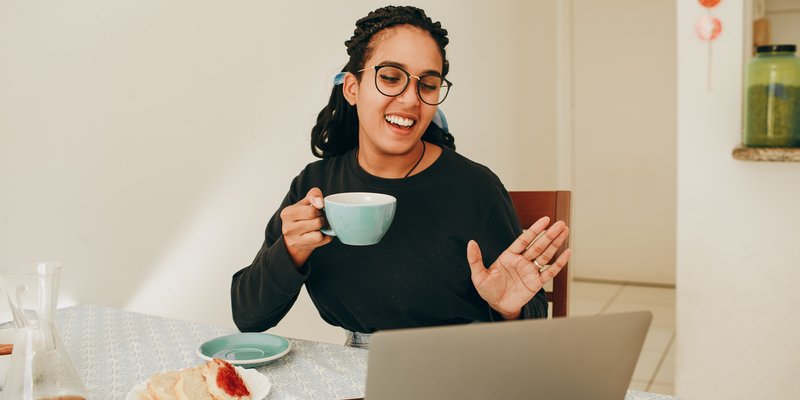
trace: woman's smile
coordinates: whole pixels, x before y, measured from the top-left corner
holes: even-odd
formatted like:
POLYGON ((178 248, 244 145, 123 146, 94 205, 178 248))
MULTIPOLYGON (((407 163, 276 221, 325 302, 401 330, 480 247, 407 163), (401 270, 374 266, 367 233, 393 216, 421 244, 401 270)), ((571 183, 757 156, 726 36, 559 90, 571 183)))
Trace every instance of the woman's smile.
POLYGON ((414 129, 417 123, 416 118, 405 115, 395 113, 385 114, 385 120, 388 125, 393 132, 406 136, 410 134, 414 129))

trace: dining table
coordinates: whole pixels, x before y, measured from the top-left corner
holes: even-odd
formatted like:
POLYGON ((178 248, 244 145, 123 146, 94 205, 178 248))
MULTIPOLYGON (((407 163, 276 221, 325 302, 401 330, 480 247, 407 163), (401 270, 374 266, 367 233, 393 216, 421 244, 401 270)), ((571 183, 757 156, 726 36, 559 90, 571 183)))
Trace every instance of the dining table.
MULTIPOLYGON (((62 337, 64 345, 89 392, 88 400, 125 400, 134 387, 145 382, 156 372, 181 369, 205 363, 197 354, 198 347, 206 341, 220 336, 238 333, 235 329, 209 324, 134 312, 100 305, 82 304, 58 309, 56 313, 56 325, 62 337)), ((346 399, 363 397, 366 383, 368 351, 343 345, 292 338, 288 338, 292 348, 286 355, 267 364, 257 367, 257 371, 267 376, 273 385, 266 398, 270 400, 297 399, 346 399)), ((628 390, 624 400, 676 400, 675 396, 632 390, 628 390)))

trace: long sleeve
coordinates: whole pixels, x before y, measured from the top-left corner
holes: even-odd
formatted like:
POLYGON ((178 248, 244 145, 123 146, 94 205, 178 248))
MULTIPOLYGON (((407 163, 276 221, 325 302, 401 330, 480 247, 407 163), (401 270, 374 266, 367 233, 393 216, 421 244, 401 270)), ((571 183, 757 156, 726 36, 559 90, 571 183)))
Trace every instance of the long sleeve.
POLYGON ((296 300, 308 275, 307 268, 296 268, 290 259, 281 232, 280 210, 294 202, 291 191, 267 225, 264 243, 250 266, 244 268, 233 275, 231 290, 231 299, 233 319, 237 327, 242 331, 262 331, 275 326, 288 312, 296 300))
MULTIPOLYGON (((485 223, 485 227, 479 236, 478 242, 484 255, 484 261, 488 266, 495 261, 499 255, 523 232, 509 195, 504 189, 499 188, 498 199, 493 211, 485 223)), ((541 289, 531 300, 522 307, 519 319, 529 319, 548 318, 548 304, 544 289, 541 289)), ((498 320, 503 319, 498 312, 492 310, 493 319, 498 320)))
MULTIPOLYGON (((287 196, 267 226, 263 245, 251 265, 233 275, 231 294, 234 322, 241 331, 261 331, 277 325, 293 305, 304 285, 322 320, 348 330, 366 333, 389 329, 448 325, 481 321, 497 321, 502 318, 480 297, 471 280, 466 254, 467 242, 472 239, 478 242, 486 264, 490 264, 515 240, 522 230, 508 194, 499 179, 489 169, 443 147, 443 153, 434 164, 418 174, 402 179, 391 179, 372 176, 359 167, 354 151, 309 164, 293 181, 287 196), (336 239, 316 249, 300 269, 290 261, 281 232, 280 210, 300 200, 311 187, 318 187, 324 195, 345 192, 375 192, 393 195, 397 200, 397 210, 391 227, 379 244, 371 246, 347 246, 336 239)), ((523 307, 521 318, 538 318, 547 316, 547 304, 542 291, 523 307)))

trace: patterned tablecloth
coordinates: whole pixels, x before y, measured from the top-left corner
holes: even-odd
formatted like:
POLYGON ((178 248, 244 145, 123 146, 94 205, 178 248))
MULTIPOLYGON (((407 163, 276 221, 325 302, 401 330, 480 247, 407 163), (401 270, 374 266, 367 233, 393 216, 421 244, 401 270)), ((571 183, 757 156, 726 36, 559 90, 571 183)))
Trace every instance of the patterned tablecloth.
MULTIPOLYGON (((94 305, 79 305, 57 310, 56 323, 69 353, 90 392, 89 400, 124 400, 132 387, 146 380, 157 371, 179 369, 204 363, 196 354, 197 347, 206 340, 237 331, 211 325, 154 316, 94 305)), ((292 349, 285 357, 257 369, 269 377, 273 385, 268 399, 339 399, 363 396, 366 375, 367 351, 344 346, 290 338, 292 349)), ((624 400, 656 399, 661 400, 675 400, 670 396, 629 390, 624 400)))

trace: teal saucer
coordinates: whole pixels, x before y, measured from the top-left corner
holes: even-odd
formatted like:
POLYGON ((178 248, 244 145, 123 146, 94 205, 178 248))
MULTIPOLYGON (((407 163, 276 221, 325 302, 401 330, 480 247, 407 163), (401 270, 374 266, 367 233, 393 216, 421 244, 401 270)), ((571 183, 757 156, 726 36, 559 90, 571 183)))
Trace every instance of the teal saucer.
POLYGON ((203 359, 209 361, 215 358, 223 359, 231 364, 247 368, 259 367, 282 357, 290 351, 291 345, 287 339, 280 336, 264 333, 239 333, 215 338, 201 344, 197 350, 197 355, 203 359))

